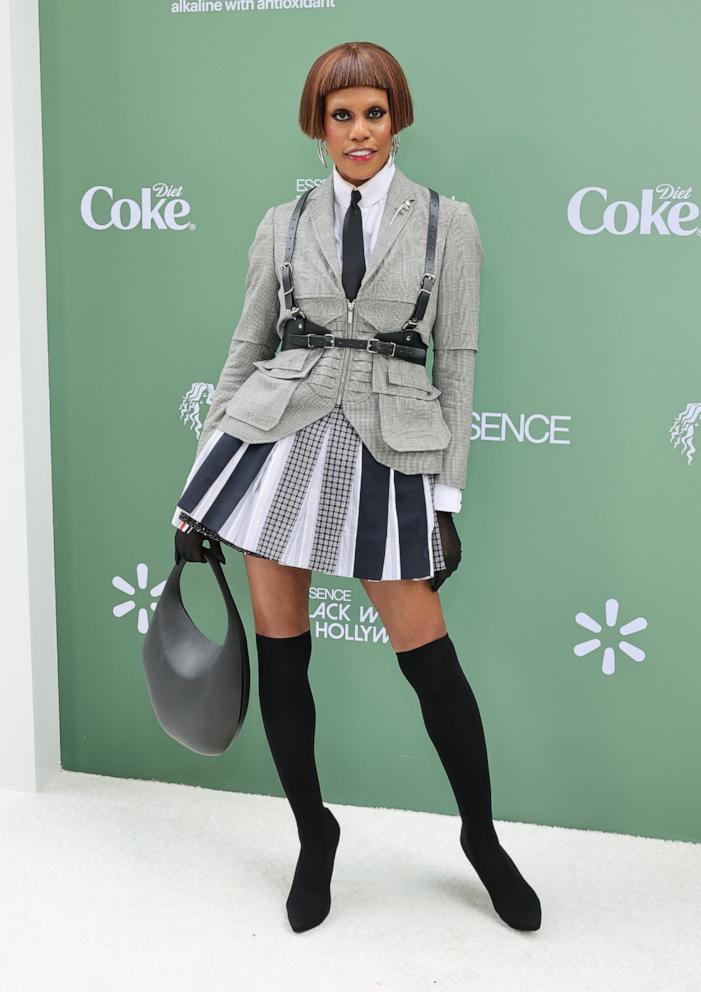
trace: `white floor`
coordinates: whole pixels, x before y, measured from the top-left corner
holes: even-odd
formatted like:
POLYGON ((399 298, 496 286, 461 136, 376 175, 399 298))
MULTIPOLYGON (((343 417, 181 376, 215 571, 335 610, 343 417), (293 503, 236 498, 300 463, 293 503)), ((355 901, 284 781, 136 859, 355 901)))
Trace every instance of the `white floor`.
POLYGON ((41 795, 0 792, 0 988, 5 992, 221 992, 376 992, 427 990, 601 992, 697 992, 701 987, 701 845, 506 822, 497 823, 499 838, 541 897, 544 925, 535 933, 514 932, 500 920, 459 845, 458 817, 330 804, 341 825, 329 916, 319 927, 298 935, 289 928, 284 906, 298 850, 294 821, 285 800, 152 782, 61 772, 41 795))

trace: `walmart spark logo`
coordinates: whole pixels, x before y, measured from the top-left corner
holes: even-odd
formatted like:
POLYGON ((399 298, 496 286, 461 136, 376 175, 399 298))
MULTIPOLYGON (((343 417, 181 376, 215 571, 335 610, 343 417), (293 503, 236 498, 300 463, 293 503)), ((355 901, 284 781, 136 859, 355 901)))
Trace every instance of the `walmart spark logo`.
POLYGON ((115 588, 130 598, 114 606, 112 610, 113 615, 117 618, 123 617, 137 609, 137 629, 139 633, 145 634, 149 626, 149 608, 152 613, 156 607, 158 598, 161 594, 166 583, 166 579, 147 590, 148 580, 148 566, 140 562, 136 567, 137 588, 129 582, 120 576, 113 577, 112 584, 115 588), (137 589, 141 591, 137 594, 137 589))
MULTIPOLYGON (((617 644, 618 650, 635 662, 642 662, 646 656, 644 651, 626 639, 621 639, 617 644)), ((647 628, 647 621, 644 617, 640 616, 620 626, 616 633, 624 638, 637 633, 647 628)), ((602 647, 602 640, 599 636, 577 643, 573 649, 575 655, 582 657, 592 653, 602 647)), ((604 646, 601 668, 602 673, 606 675, 614 675, 616 668, 616 659, 615 648, 611 646, 604 646)), ((615 628, 618 622, 619 602, 615 599, 608 599, 605 603, 605 624, 610 629, 615 628)), ((575 621, 582 627, 596 634, 601 634, 603 628, 601 624, 585 612, 578 612, 575 617, 575 621)))

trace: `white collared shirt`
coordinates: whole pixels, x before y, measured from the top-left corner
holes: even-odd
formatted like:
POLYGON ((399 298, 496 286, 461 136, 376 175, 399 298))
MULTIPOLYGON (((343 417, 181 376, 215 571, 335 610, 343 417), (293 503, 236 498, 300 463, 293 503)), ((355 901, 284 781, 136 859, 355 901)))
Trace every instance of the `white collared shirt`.
POLYGON ((390 155, 387 162, 369 179, 357 187, 345 180, 333 164, 333 177, 335 212, 334 230, 340 267, 342 268, 342 239, 344 219, 351 201, 351 190, 357 189, 362 193, 359 205, 361 210, 366 266, 376 242, 389 187, 395 171, 395 166, 390 155))
MULTIPOLYGON (((351 191, 358 188, 362 194, 359 204, 361 210, 366 266, 376 242, 381 220, 387 199, 387 195, 395 170, 395 165, 390 154, 387 161, 374 175, 359 186, 354 186, 342 177, 334 164, 332 171, 332 178, 334 193, 334 230, 340 269, 342 269, 342 239, 344 219, 351 201, 351 191)), ((462 493, 459 488, 435 482, 434 489, 434 504, 436 509, 457 512, 461 509, 462 493)))

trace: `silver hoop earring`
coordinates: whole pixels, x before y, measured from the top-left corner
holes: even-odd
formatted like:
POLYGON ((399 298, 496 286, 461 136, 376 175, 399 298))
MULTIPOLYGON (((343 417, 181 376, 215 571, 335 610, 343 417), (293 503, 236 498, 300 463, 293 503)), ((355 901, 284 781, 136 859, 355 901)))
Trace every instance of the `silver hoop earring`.
POLYGON ((395 133, 392 138, 391 150, 390 155, 391 153, 392 163, 395 160, 397 153, 399 145, 399 137, 398 133, 395 133))
POLYGON ((327 168, 326 154, 325 154, 328 150, 323 143, 323 139, 317 139, 316 141, 318 154, 323 166, 327 168))

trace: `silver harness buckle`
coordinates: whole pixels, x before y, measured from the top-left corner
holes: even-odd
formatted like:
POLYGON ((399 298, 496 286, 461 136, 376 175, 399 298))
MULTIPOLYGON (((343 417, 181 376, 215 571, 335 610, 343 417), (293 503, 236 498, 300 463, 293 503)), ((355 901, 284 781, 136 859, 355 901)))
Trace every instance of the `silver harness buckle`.
POLYGON ((392 351, 388 353, 386 352, 378 352, 373 350, 370 346, 372 342, 386 343, 377 338, 372 338, 367 341, 366 350, 374 353, 378 353, 387 354, 389 358, 395 356, 397 342, 388 342, 392 344, 392 351))

